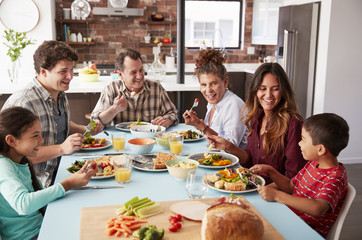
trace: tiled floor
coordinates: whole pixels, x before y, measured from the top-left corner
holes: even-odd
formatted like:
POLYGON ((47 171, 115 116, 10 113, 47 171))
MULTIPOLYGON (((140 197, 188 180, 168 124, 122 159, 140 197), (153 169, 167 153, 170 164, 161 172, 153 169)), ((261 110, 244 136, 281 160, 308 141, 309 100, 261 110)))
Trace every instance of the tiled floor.
POLYGON ((347 170, 347 174, 349 182, 355 187, 357 193, 353 203, 349 211, 343 226, 340 237, 340 240, 353 240, 362 239, 362 164, 344 164, 347 170))

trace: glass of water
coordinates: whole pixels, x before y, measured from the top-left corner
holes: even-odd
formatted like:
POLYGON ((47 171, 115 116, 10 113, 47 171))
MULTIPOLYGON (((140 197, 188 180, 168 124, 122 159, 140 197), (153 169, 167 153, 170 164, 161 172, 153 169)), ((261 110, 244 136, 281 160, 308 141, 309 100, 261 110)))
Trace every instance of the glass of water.
POLYGON ((186 192, 190 198, 195 199, 202 199, 205 195, 207 192, 208 186, 206 178, 206 174, 198 172, 196 170, 194 171, 190 171, 188 174, 186 181, 186 192))

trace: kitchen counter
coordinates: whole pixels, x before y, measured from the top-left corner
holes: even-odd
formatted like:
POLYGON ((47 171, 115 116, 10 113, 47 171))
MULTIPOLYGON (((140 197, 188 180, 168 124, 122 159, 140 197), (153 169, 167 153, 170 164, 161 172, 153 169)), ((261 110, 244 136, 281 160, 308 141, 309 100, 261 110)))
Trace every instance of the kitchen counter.
MULTIPOLYGON (((195 64, 185 64, 185 84, 180 84, 176 83, 177 79, 177 74, 176 76, 177 68, 166 71, 171 75, 166 75, 166 79, 160 83, 165 89, 167 91, 199 91, 199 85, 198 80, 191 74, 194 72, 195 64)), ((100 93, 108 83, 110 83, 112 80, 110 76, 100 76, 99 81, 97 82, 83 82, 79 80, 79 77, 75 76, 72 81, 69 89, 66 93, 100 93)), ((238 72, 254 73, 259 64, 249 63, 251 64, 225 64, 227 71, 231 73, 238 72)), ((26 82, 20 82, 16 84, 10 84, 8 80, 8 76, 3 76, 6 80, 2 86, 0 90, 0 94, 11 94, 17 90, 23 88, 31 79, 26 82)))

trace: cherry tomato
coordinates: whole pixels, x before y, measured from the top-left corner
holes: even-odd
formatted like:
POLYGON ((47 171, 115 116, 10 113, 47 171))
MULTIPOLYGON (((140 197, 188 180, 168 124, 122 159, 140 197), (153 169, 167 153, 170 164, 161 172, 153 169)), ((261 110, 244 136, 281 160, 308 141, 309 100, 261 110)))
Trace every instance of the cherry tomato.
POLYGON ((183 226, 178 222, 174 223, 176 224, 172 224, 178 228, 176 229, 179 229, 183 226))
POLYGON ((175 215, 175 216, 178 221, 181 221, 182 219, 182 215, 178 214, 175 215))
POLYGON ((169 231, 174 232, 176 232, 178 230, 177 226, 173 225, 170 225, 169 227, 169 231))
POLYGON ((171 222, 172 220, 176 220, 177 223, 177 218, 175 216, 171 216, 167 219, 171 222))
POLYGON ((178 223, 177 219, 173 218, 170 220, 169 220, 172 225, 176 225, 174 224, 178 223))

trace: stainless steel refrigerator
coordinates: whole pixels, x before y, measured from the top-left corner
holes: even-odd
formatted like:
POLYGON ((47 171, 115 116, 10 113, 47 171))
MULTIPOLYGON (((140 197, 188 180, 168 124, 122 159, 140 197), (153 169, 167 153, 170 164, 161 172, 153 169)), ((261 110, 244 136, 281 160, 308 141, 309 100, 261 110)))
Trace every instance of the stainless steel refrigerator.
POLYGON ((301 115, 306 118, 312 115, 313 111, 314 86, 316 63, 316 58, 320 6, 319 2, 305 4, 279 7, 278 41, 277 55, 278 61, 283 67, 287 74, 294 90, 301 115))

